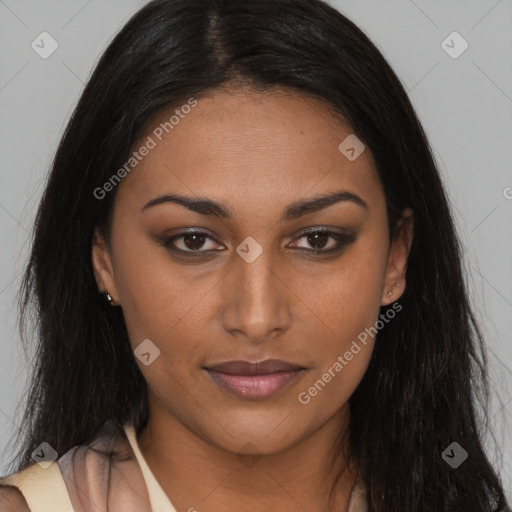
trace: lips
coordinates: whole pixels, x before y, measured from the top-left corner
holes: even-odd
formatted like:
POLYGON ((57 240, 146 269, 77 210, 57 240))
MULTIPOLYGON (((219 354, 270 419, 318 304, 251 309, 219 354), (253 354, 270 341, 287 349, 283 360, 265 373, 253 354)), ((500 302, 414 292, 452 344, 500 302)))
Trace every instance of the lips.
POLYGON ((240 398, 251 400, 260 400, 271 397, 292 383, 307 369, 285 361, 268 359, 264 361, 254 363, 247 361, 229 361, 204 368, 215 383, 225 390, 240 398))
POLYGON ((263 361, 254 363, 247 361, 240 360, 234 361, 229 361, 211 366, 208 367, 208 369, 232 375, 263 375, 283 371, 295 371, 303 368, 297 365, 283 361, 274 359, 268 359, 263 361))

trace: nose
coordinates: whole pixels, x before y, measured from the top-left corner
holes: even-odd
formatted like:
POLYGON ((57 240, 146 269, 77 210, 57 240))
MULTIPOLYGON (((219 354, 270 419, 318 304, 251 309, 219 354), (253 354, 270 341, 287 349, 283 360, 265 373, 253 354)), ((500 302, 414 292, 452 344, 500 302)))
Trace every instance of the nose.
POLYGON ((233 263, 234 267, 227 277, 225 300, 225 306, 223 310, 223 328, 232 335, 258 345, 286 331, 291 324, 291 311, 293 303, 293 293, 289 281, 291 273, 285 269, 284 265, 278 264, 278 257, 274 257, 270 251, 262 250, 258 257, 251 262, 237 255, 233 263))

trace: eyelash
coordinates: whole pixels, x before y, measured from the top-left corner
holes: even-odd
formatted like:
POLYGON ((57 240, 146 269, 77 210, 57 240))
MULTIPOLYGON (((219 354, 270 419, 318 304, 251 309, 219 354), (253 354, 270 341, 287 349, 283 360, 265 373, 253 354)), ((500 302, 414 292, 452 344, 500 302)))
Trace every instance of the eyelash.
MULTIPOLYGON (((301 240, 309 235, 319 233, 329 235, 329 237, 337 241, 337 245, 333 248, 325 250, 319 249, 298 249, 299 251, 315 255, 324 255, 336 252, 349 245, 355 240, 355 234, 344 234, 331 231, 325 228, 318 228, 304 232, 297 238, 294 240, 301 240)), ((174 246, 174 241, 189 235, 197 234, 200 235, 205 235, 206 240, 217 241, 212 237, 202 231, 187 231, 172 236, 163 240, 161 244, 171 251, 187 257, 199 257, 212 254, 214 252, 221 252, 217 250, 200 251, 199 249, 195 251, 191 250, 185 251, 174 246)))

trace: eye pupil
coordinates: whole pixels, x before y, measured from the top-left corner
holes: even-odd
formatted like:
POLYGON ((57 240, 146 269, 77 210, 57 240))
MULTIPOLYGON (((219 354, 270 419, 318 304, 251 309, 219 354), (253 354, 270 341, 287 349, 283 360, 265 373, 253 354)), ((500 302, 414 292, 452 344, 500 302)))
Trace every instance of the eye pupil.
POLYGON ((190 233, 183 236, 183 240, 188 249, 200 249, 203 245, 206 238, 207 237, 203 234, 197 233, 190 233), (192 244, 187 243, 187 240, 191 240, 192 238, 192 244))
POLYGON ((330 237, 328 233, 317 232, 306 235, 308 236, 308 243, 316 249, 320 249, 324 247, 326 242, 330 237), (316 245, 319 241, 320 239, 320 245, 316 245))

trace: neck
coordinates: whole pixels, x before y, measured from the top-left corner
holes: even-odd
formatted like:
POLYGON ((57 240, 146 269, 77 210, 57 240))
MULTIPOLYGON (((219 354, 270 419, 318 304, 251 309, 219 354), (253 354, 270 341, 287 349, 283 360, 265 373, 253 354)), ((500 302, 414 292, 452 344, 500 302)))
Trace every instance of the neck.
POLYGON ((355 479, 355 468, 348 466, 343 454, 346 450, 342 449, 339 458, 332 462, 332 450, 341 433, 348 434, 349 409, 347 404, 316 432, 285 451, 269 455, 242 455, 225 450, 208 442, 185 426, 166 411, 150 407, 150 418, 146 426, 138 436, 139 447, 153 474, 177 510, 209 512, 218 511, 256 512, 277 509, 283 512, 302 510, 320 510, 332 512, 346 512, 355 479), (336 477, 340 472, 342 476, 337 483, 334 503, 330 504, 328 498, 336 477))

